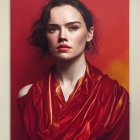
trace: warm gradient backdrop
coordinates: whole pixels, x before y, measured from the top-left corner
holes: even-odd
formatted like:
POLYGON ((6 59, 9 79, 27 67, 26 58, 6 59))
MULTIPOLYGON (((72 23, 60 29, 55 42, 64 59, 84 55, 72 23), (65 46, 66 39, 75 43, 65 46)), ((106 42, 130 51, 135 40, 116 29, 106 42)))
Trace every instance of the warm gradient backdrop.
MULTIPOLYGON (((20 114, 18 109, 16 99, 17 101, 17 95, 20 88, 25 85, 31 83, 38 78, 41 74, 45 72, 49 66, 50 61, 49 59, 43 60, 38 59, 36 52, 30 45, 28 42, 28 37, 29 37, 32 24, 38 16, 41 10, 41 8, 48 0, 26 0, 22 1, 16 0, 11 0, 11 140, 22 140, 22 130, 20 114)), ((129 23, 129 0, 105 0, 107 1, 99 0, 82 0, 90 9, 96 17, 97 31, 99 36, 97 42, 98 40, 98 54, 94 56, 90 54, 88 56, 89 61, 94 64, 101 69, 105 73, 106 73, 111 77, 118 80, 120 84, 124 86, 128 90, 129 84, 128 86, 129 81, 128 74, 129 73, 128 66, 129 62, 128 60, 129 56, 128 55, 129 51, 128 46, 129 48, 129 33, 128 29, 129 23)))

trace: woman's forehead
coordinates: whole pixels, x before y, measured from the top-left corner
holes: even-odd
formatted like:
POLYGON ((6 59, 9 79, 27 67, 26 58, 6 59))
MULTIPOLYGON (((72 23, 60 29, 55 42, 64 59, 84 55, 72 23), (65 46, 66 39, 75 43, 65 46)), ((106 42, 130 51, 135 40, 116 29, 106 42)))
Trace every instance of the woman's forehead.
POLYGON ((55 7, 51 9, 50 14, 50 18, 49 22, 50 22, 63 21, 61 20, 69 22, 74 21, 83 21, 83 18, 80 12, 75 8, 69 5, 63 5, 61 6, 55 7))

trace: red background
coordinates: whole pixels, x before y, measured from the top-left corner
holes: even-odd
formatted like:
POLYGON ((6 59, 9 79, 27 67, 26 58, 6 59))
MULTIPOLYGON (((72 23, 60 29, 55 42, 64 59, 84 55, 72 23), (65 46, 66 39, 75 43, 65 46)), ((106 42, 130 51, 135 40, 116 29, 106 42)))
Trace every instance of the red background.
MULTIPOLYGON (((17 104, 17 95, 20 88, 27 84, 31 83, 48 68, 49 59, 40 60, 34 48, 29 45, 28 39, 33 21, 35 21, 39 14, 40 14, 41 8, 46 2, 46 0, 26 0, 22 1, 16 0, 11 0, 11 140, 22 140, 22 135, 23 129, 21 123, 21 119, 17 104)), ((105 0, 107 1, 99 0, 82 0, 89 8, 93 12, 96 17, 97 21, 97 29, 99 36, 98 42, 99 48, 99 54, 92 56, 88 54, 88 59, 94 64, 101 69, 111 77, 118 80, 121 85, 128 89, 129 85, 128 84, 128 50, 129 30, 128 32, 129 24, 128 26, 129 20, 128 16, 129 14, 129 9, 128 0, 105 0)))

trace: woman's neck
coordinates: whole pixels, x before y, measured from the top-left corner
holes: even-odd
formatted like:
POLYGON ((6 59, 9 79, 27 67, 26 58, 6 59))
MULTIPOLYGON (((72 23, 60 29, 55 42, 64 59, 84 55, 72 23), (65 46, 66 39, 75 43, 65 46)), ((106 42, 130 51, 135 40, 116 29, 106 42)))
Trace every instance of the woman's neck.
POLYGON ((86 68, 86 62, 85 57, 83 57, 81 58, 76 60, 66 61, 64 62, 60 62, 56 63, 56 75, 59 80, 61 84, 67 83, 71 84, 76 83, 79 79, 81 77, 84 75, 86 68))

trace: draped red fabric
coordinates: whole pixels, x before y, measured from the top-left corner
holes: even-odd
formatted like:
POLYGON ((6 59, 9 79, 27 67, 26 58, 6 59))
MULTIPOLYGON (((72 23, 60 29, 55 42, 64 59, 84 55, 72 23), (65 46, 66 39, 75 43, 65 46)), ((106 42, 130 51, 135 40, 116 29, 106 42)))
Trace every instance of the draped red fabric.
POLYGON ((18 99, 19 106, 23 117, 25 129, 25 140, 129 140, 129 100, 127 91, 117 83, 117 81, 111 79, 106 75, 102 74, 102 72, 95 67, 89 64, 87 64, 85 75, 79 79, 74 90, 71 94, 67 102, 65 100, 63 94, 61 90, 59 81, 55 77, 53 68, 42 78, 33 84, 28 94, 18 99))

